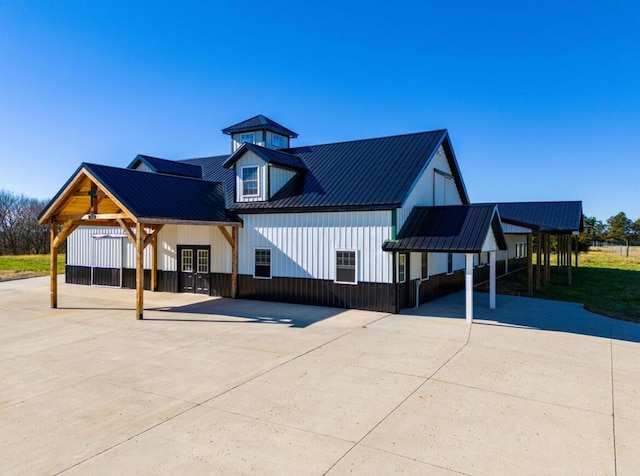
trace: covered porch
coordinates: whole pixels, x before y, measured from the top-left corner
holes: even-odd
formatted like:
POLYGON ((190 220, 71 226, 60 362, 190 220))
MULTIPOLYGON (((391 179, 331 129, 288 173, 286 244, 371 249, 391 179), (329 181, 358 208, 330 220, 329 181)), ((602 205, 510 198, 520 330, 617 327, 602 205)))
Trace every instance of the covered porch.
MULTIPOLYGON (((499 214, 495 205, 454 205, 456 206, 415 207, 395 240, 391 240, 384 243, 382 250, 393 253, 394 270, 398 270, 398 263, 402 262, 401 254, 414 252, 425 253, 442 253, 464 256, 465 318, 469 324, 473 321, 474 259, 481 253, 488 253, 490 291, 489 296, 489 307, 493 310, 496 306, 496 251, 506 250, 507 246, 502 228, 499 214)), ((455 271, 451 263, 446 275, 453 275, 455 271)), ((415 280, 415 285, 418 290, 425 280, 415 280)), ((394 271, 394 284, 399 281, 398 273, 394 271)), ((421 303, 417 299, 416 304, 421 303)))
POLYGON ((225 210, 223 184, 197 179, 89 164, 82 164, 69 180, 41 213, 39 222, 50 226, 50 258, 51 264, 50 303, 52 308, 58 308, 57 257, 60 246, 80 226, 116 227, 122 230, 135 249, 136 279, 136 319, 142 319, 144 306, 144 250, 151 246, 151 291, 157 290, 158 265, 158 235, 165 225, 192 225, 217 227, 231 249, 231 297, 235 297, 237 291, 238 229, 243 223, 225 210))

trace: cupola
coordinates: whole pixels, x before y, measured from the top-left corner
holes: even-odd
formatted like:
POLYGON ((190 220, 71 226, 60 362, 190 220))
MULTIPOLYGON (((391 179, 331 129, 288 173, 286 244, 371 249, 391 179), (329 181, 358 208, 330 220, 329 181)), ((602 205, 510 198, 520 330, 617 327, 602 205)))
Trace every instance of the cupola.
POLYGON ((248 143, 275 150, 280 149, 288 149, 290 146, 290 139, 299 137, 296 133, 263 115, 258 115, 251 118, 226 128, 222 130, 223 133, 231 136, 232 140, 231 149, 232 153, 236 151, 243 143, 248 143))

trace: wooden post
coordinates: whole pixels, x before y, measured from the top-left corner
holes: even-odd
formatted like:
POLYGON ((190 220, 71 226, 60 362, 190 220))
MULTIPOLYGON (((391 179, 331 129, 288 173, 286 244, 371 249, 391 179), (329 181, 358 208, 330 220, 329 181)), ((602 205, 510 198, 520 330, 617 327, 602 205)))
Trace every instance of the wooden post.
POLYGON ((57 223, 53 222, 50 225, 50 304, 51 308, 57 308, 57 251, 58 249, 55 243, 58 232, 57 223))
POLYGON ((537 252, 536 275, 536 288, 538 291, 541 287, 541 279, 542 269, 541 265, 542 257, 542 234, 539 233, 537 236, 537 252))
POLYGON ((532 262, 533 244, 532 233, 527 234, 527 267, 528 295, 533 297, 533 267, 532 262))
POLYGON ((579 256, 579 238, 577 235, 575 238, 575 267, 578 268, 579 256))
POLYGON ((144 256, 143 252, 144 248, 144 242, 143 227, 141 223, 136 223, 136 268, 136 319, 143 319, 143 302, 144 280, 144 264, 143 262, 144 256))
POLYGON ((151 268, 151 289, 153 292, 157 291, 158 286, 157 285, 157 259, 158 255, 157 250, 157 232, 154 231, 151 242, 152 251, 151 268))
POLYGON ((232 227, 232 265, 231 288, 231 297, 236 299, 237 295, 237 279, 238 257, 238 227, 232 227))

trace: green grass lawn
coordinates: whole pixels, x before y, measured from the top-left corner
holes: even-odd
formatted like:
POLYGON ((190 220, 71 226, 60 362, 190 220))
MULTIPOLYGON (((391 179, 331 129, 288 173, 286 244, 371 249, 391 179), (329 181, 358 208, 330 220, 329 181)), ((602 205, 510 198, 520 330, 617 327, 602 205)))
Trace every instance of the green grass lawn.
POLYGON ((556 257, 551 258, 551 282, 540 290, 535 292, 535 297, 576 302, 582 303, 588 310, 611 317, 640 322, 640 256, 632 256, 628 258, 612 253, 596 250, 592 250, 587 253, 581 253, 579 259, 579 268, 573 270, 573 282, 572 286, 567 285, 567 268, 558 268, 553 265, 556 257))
MULTIPOLYGON (((50 268, 50 256, 48 255, 29 255, 7 256, 0 256, 0 281, 6 280, 48 275, 50 268)), ((65 254, 58 254, 58 273, 64 273, 65 267, 65 254)))

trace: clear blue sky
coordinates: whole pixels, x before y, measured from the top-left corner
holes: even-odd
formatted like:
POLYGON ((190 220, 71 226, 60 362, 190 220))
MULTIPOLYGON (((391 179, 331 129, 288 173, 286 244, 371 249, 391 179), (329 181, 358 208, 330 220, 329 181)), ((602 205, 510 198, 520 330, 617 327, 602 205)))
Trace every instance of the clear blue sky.
POLYGON ((225 1, 0 1, 0 188, 40 198, 51 198, 83 161, 124 167, 139 153, 174 159, 228 153, 230 140, 219 130, 261 112, 299 133, 296 146, 448 128, 471 201, 583 200, 585 213, 604 219, 622 210, 632 219, 640 218, 640 7, 638 2, 476 1, 339 2, 225 1))

